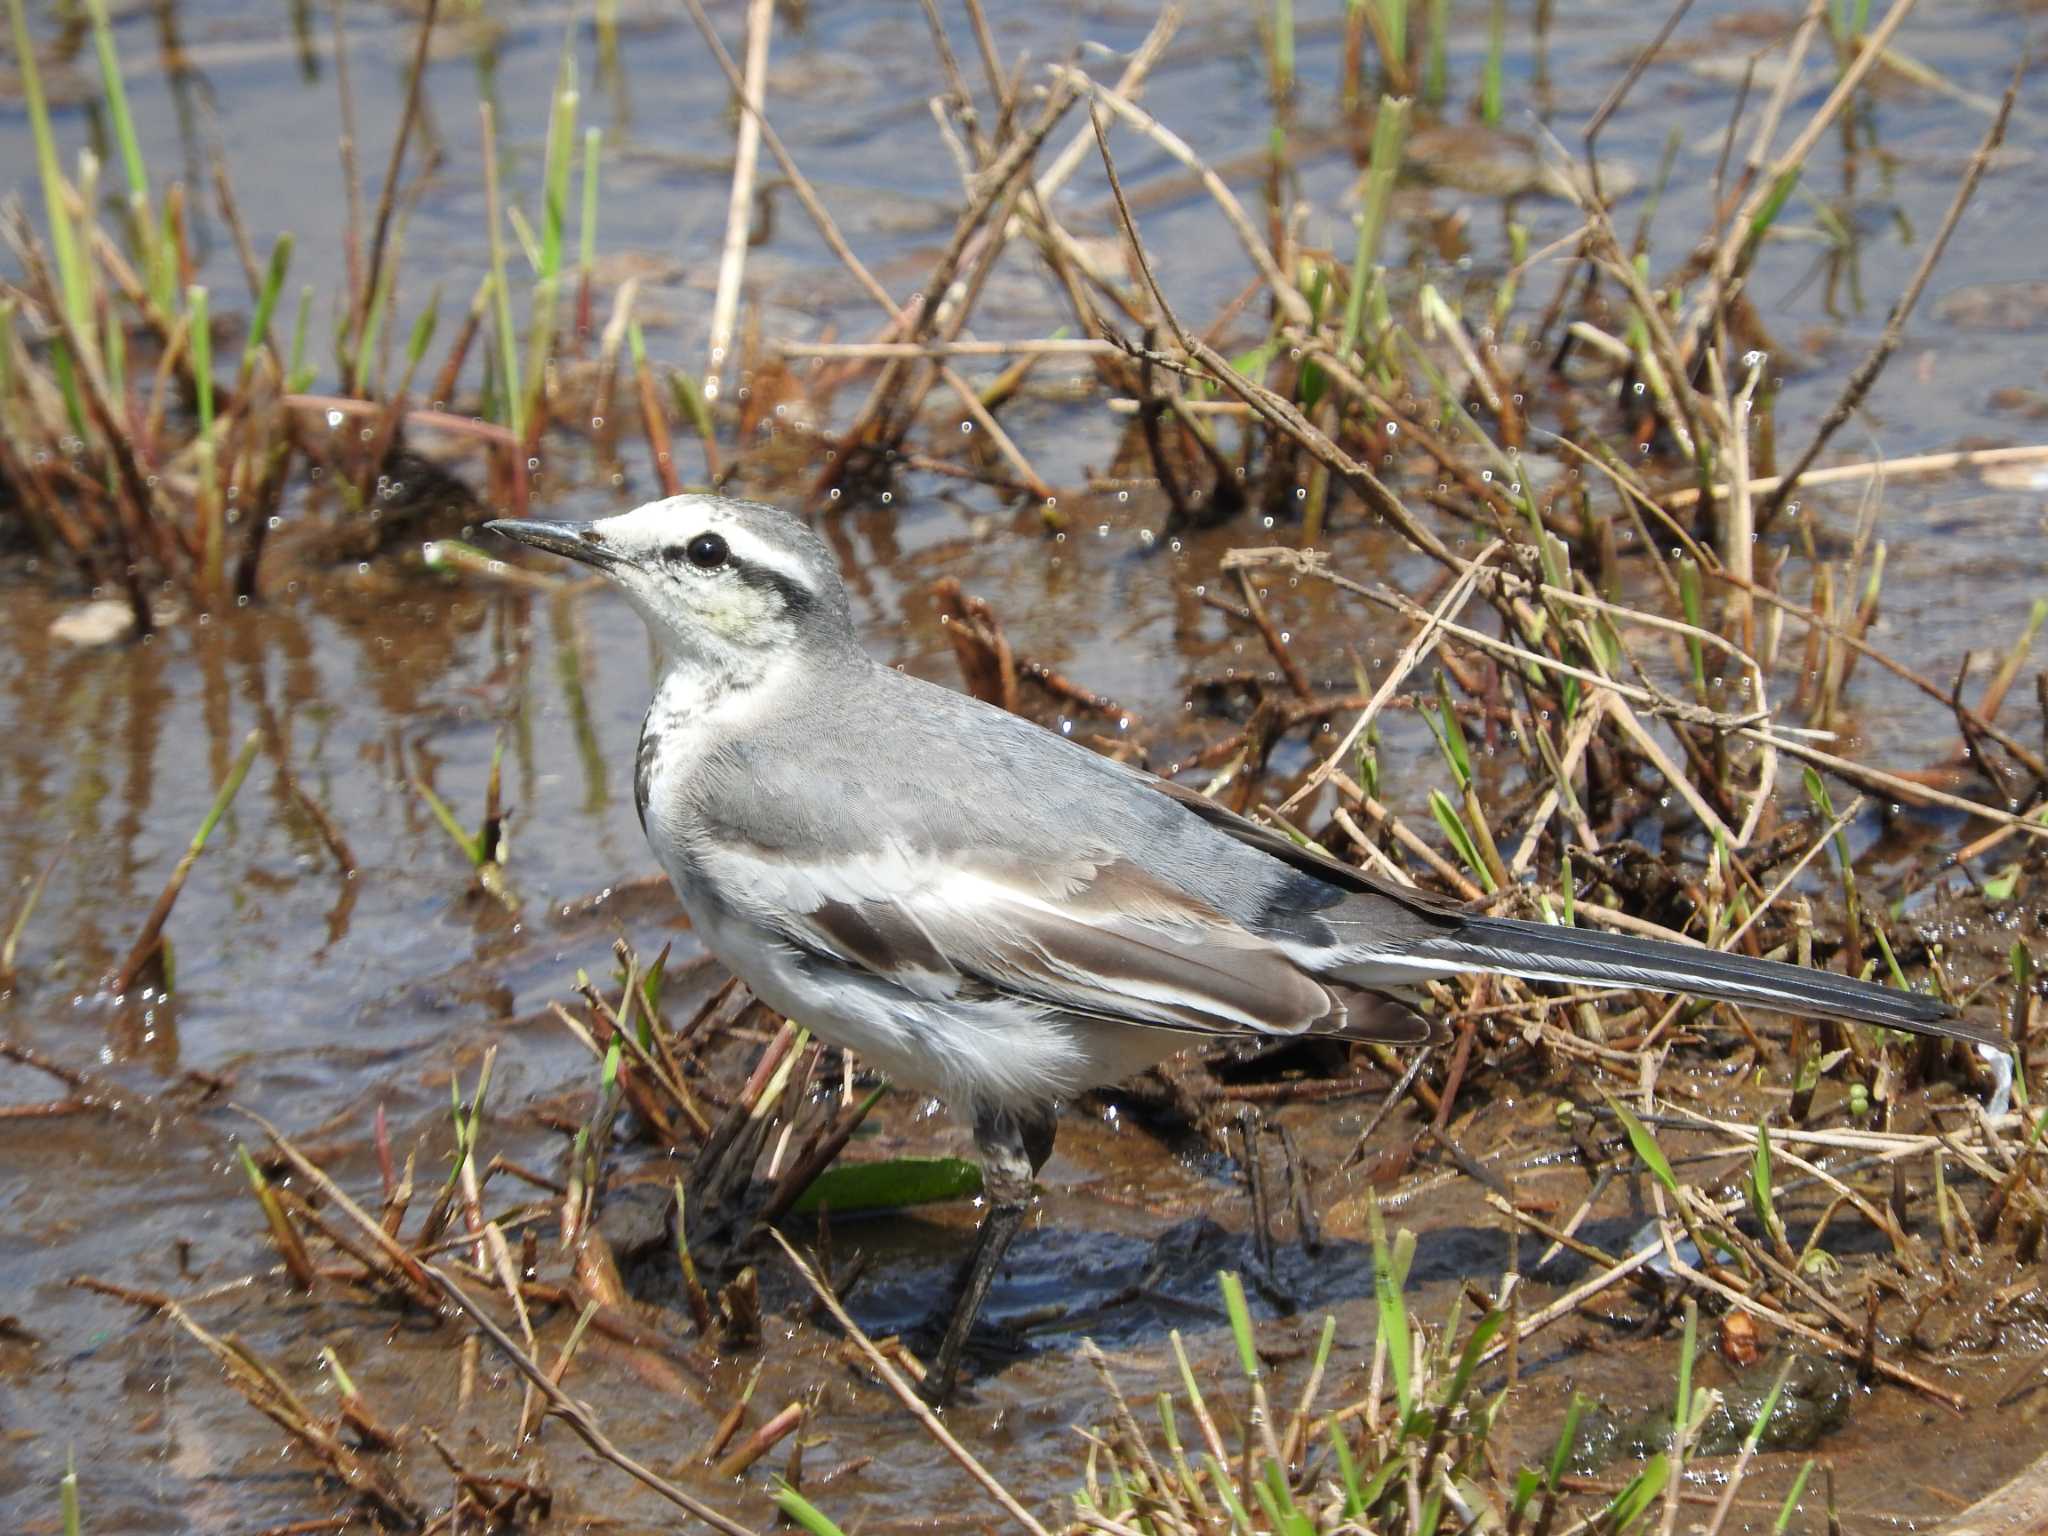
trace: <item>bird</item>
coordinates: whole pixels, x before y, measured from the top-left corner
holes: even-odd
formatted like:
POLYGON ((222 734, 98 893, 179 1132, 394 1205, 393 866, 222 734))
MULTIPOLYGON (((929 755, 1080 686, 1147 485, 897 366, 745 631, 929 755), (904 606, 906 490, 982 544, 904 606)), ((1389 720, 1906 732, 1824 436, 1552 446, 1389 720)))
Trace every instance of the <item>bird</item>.
POLYGON ((645 621, 660 658, 636 753, 634 799, 643 830, 702 943, 768 1005, 905 1087, 937 1096, 970 1125, 984 1174, 982 1223, 940 1313, 948 1319, 921 1389, 936 1404, 952 1396, 972 1327, 1031 1200, 1063 1103, 1217 1037, 1327 1036, 1394 1046, 1426 1046, 1444 1031, 1415 1005, 1421 983, 1466 972, 1657 990, 2002 1046, 2000 1033, 1962 1019, 1943 999, 1812 969, 1637 936, 1493 916, 1387 881, 1311 850, 1185 786, 1117 761, 1015 714, 889 666, 864 650, 832 549, 801 517, 769 504, 683 493, 588 522, 494 519, 486 529, 601 572, 645 621))

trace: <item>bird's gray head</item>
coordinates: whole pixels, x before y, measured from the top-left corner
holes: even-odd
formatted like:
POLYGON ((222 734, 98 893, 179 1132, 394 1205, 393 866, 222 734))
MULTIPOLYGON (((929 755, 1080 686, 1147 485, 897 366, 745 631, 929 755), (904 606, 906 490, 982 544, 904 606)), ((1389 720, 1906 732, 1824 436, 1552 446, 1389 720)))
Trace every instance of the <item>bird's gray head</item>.
POLYGON ((664 651, 674 659, 753 668, 778 654, 853 642, 846 592, 829 546, 794 515, 772 506, 705 495, 677 495, 610 517, 582 523, 497 520, 484 525, 493 532, 594 567, 616 584, 638 610, 664 651))

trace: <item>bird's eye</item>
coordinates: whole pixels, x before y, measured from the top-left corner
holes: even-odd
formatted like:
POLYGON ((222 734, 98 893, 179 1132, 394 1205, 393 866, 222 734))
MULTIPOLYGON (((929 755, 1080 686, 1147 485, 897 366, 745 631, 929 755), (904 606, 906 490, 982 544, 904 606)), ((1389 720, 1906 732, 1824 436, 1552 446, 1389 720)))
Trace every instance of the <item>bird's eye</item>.
POLYGON ((714 533, 707 532, 694 537, 686 547, 685 554, 690 564, 702 570, 714 570, 724 565, 729 557, 729 548, 725 539, 714 533))

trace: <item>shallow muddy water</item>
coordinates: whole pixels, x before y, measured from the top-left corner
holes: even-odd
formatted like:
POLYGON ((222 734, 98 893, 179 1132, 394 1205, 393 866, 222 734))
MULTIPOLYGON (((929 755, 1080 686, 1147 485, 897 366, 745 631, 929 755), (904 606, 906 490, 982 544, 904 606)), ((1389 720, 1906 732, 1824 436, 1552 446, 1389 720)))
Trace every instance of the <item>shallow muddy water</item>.
MULTIPOLYGON (((365 565, 314 563, 284 532, 259 602, 129 647, 69 648, 49 628, 83 599, 16 565, 0 577, 0 920, 39 871, 53 869, 0 1006, 5 1041, 90 1078, 93 1109, 29 1117, 67 1083, 11 1061, 1 1077, 0 1230, 0 1522, 50 1530, 66 1457, 79 1462, 89 1530, 252 1531, 347 1510, 180 1333, 68 1283, 80 1274, 185 1295, 264 1276, 203 1308, 207 1327, 239 1335, 315 1394, 329 1345, 392 1419, 452 1424, 479 1446, 506 1433, 519 1391, 488 1355, 476 1401, 460 1413, 447 1341, 374 1305, 288 1298, 232 1149, 244 1105, 279 1123, 353 1189, 374 1188, 373 1112, 437 1184, 448 1147, 448 1087, 498 1047, 487 1148, 551 1170, 564 1140, 535 1115, 590 1091, 591 1063, 545 1008, 609 966, 613 939, 693 953, 632 812, 632 753, 652 671, 639 620, 605 591, 558 597, 425 572, 410 548, 365 565), (171 916, 174 993, 113 999, 103 991, 249 730, 266 745, 171 916), (518 919, 470 891, 468 868, 410 781, 428 784, 473 826, 500 743, 518 919), (346 877, 293 780, 338 827, 357 867, 346 877)), ((1226 550, 1285 537, 1251 517, 1169 542, 1157 493, 1111 483, 1131 464, 1120 418, 1049 389, 1006 409, 1003 423, 1061 495, 1064 531, 974 485, 913 473, 889 497, 827 514, 872 651, 947 684, 959 676, 930 586, 945 576, 994 605, 1015 648, 1124 706, 1126 723, 1039 711, 1082 735, 1129 735, 1164 769, 1230 731, 1203 685, 1271 667, 1255 632, 1201 598, 1226 550)), ((733 140, 725 90, 687 18, 668 6, 624 11, 611 58, 579 11, 534 5, 448 26, 428 75, 428 136, 444 157, 407 224, 403 310, 438 282, 458 305, 484 270, 476 94, 498 100, 508 184, 531 205, 548 87, 568 25, 605 144, 601 250, 640 273, 651 350, 699 369, 733 140)), ((1143 1282, 1161 1297, 1111 1308, 982 1381, 953 1427, 1041 1513, 1063 1513, 1102 1394, 1073 1345, 1083 1330, 1104 1345, 1135 1402, 1169 1382, 1168 1327, 1220 1373, 1231 1354, 1212 1273, 1250 1265, 1245 1196, 1228 1163, 1114 1118, 1072 1114, 994 1310, 1027 1317, 1055 1300, 1092 1308, 1143 1282)), ((1859 153, 1824 149, 1752 288, 1779 349, 1781 442, 1800 444, 1884 324, 2038 20, 2027 6, 1965 2, 1915 16, 1898 45, 1954 89, 1884 80, 1858 113, 1859 153)), ((295 229, 303 281, 335 286, 344 222, 328 20, 164 0, 119 20, 141 134, 166 171, 222 147, 256 242, 295 229)), ((2007 146, 1842 454, 1898 456, 2038 435, 2048 305, 2022 283, 2039 278, 2048 106, 2029 82, 2007 146)), ((950 232, 958 189, 924 103, 938 85, 921 13, 909 4, 800 5, 778 23, 769 115, 870 266, 907 292, 950 232)), ((1513 6, 1505 133, 1468 125, 1487 7, 1458 5, 1453 104, 1397 194, 1395 252, 1448 292, 1492 295, 1512 218, 1539 248, 1577 223, 1555 198, 1459 189, 1528 179, 1538 118, 1569 144, 1661 17, 1630 5, 1557 0, 1540 32, 1513 6)), ((2048 1449, 2048 1392, 2011 1393, 2048 1338, 2039 1318, 1973 1333, 1968 1320, 1911 1358, 1972 1407, 1960 1418, 1894 1387, 1868 1394, 1824 1444, 1850 1532, 1930 1528, 2048 1449)), ((1886 484, 1877 528, 1890 553, 1876 644, 1936 679, 2004 652, 2048 587, 2045 491, 1954 478, 1886 484)), ((994 1529, 990 1508, 891 1400, 832 1363, 815 1332, 801 1351, 774 1350, 756 1402, 781 1404, 822 1378, 805 1475, 873 1457, 813 1493, 850 1531, 994 1529)), ((1676 261, 1699 227, 1742 56, 1790 14, 1702 2, 1602 137, 1604 164, 1647 188, 1672 135, 1677 167, 1652 224, 1659 266, 1676 261)), ((637 1359, 595 1342, 574 1383, 617 1441, 759 1527, 772 1521, 761 1478, 719 1484, 696 1455, 755 1362, 737 1354, 705 1385, 644 1379, 637 1359)), ((1340 1323, 1328 1402, 1358 1396, 1372 1352, 1366 1177, 1322 1177, 1323 1250, 1283 1249, 1278 1276, 1301 1311, 1270 1326, 1288 1402, 1325 1311, 1340 1323)), ((1264 145, 1271 121, 1256 30, 1236 5, 1196 5, 1146 95, 1161 118, 1219 163, 1264 145)), ((1163 279, 1187 315, 1214 315, 1248 276, 1207 202, 1164 157, 1119 140, 1120 165, 1163 279)), ((865 336, 872 319, 785 189, 770 188, 748 275, 768 339, 865 336)), ((1676 1340, 1639 1337, 1640 1305, 1604 1333, 1571 1322, 1523 1355, 1530 1459, 1571 1385, 1636 1409, 1669 1394, 1676 1340)), ((1469 1183, 1426 1165, 1379 1188, 1392 1219, 1419 1231, 1416 1313, 1441 1320, 1462 1280, 1495 1286, 1508 1240, 1469 1183)), ((872 1251, 853 1310, 879 1332, 915 1321, 964 1247, 972 1212, 946 1209, 838 1226, 837 1248, 872 1251)), ((1266 596, 1307 671, 1334 687, 1387 664, 1407 635, 1329 588, 1278 584, 1266 596)), ((1889 674, 1865 667, 1851 689, 1856 756, 1917 767, 1947 751, 1950 712, 1889 674)), ((1134 3, 990 7, 1006 56, 1125 53, 1154 19, 1134 3)), ((412 33, 405 13, 351 3, 342 10, 366 164, 380 164, 412 33)), ((1552 1102, 1540 1081, 1454 1130, 1467 1151, 1569 1212, 1585 1175, 1520 1165, 1552 1102)), ((548 1428, 561 1528, 663 1528, 664 1509, 548 1428)), ((1302 136, 1306 242, 1348 250, 1354 158, 1342 135, 1302 136)), ((91 41, 34 5, 67 154, 91 134, 91 41)), ((1004 263, 975 319, 978 334, 1045 335, 1068 318, 1036 270, 1004 263)), ((628 455, 624 484, 591 486, 577 452, 542 471, 536 514, 588 517, 652 494, 646 463, 628 455)), ((1434 569, 1345 507, 1327 543, 1346 575, 1418 587, 1434 569)), ((1301 124, 1331 119, 1342 24, 1333 5, 1301 7, 1301 124)), ((1315 1167, 1334 1170, 1376 1101, 1368 1096, 1280 1111, 1315 1167)), ((964 1133, 925 1106, 891 1100, 855 1154, 967 1149, 964 1133)), ((1970 836, 1962 821, 1911 815, 1895 841, 1874 813, 1856 828, 1876 874, 1970 836)), ((1432 750, 1416 719, 1387 723, 1389 798, 1427 827, 1426 775, 1404 794, 1399 770, 1432 750)), ((1728 1528, 1767 1529, 1800 1456, 1767 1455, 1728 1528)), ((31 193, 28 126, 12 91, 0 97, 0 191, 31 193)), ((1616 1188, 1587 1231, 1616 1247, 1648 1216, 1644 1191, 1616 1188)), ((1077 230, 1115 232, 1092 160, 1062 197, 1077 230)), ((202 220, 208 282, 239 291, 226 232, 202 220)), ((1855 489, 1820 498, 1820 529, 1848 541, 1855 489)), ((1821 48, 1790 109, 1803 118, 1833 81, 1821 48)), ((1561 1265, 1530 1280, 1544 1301, 1584 1272, 1561 1265)), ((800 1302, 785 1275, 765 1281, 771 1311, 800 1302)), ((1274 759, 1281 775, 1309 761, 1297 734, 1274 759)), ((1522 288, 1531 313, 1557 279, 1545 268, 1522 288)), ((1387 1147, 1415 1134, 1405 1111, 1378 1133, 1387 1147)), ((2022 1278, 1987 1266, 1968 1296, 2022 1278)), ((1793 1529, 1825 1528, 1813 1496, 1793 1529)))

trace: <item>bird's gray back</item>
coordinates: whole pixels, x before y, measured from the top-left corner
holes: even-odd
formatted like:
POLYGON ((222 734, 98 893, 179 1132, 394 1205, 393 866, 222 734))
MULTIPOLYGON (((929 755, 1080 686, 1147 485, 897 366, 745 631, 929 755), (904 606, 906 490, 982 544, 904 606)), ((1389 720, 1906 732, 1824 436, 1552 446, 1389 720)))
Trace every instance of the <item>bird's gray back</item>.
POLYGON ((1317 946, 1340 942, 1323 919, 1352 894, 1306 875, 1218 829, 1155 789, 1146 776, 1008 712, 876 663, 856 668, 834 667, 791 680, 788 695, 706 753, 699 767, 674 789, 684 803, 660 808, 708 840, 824 863, 856 862, 891 841, 898 852, 1053 870, 1080 861, 1124 861, 1258 933, 1317 946))

